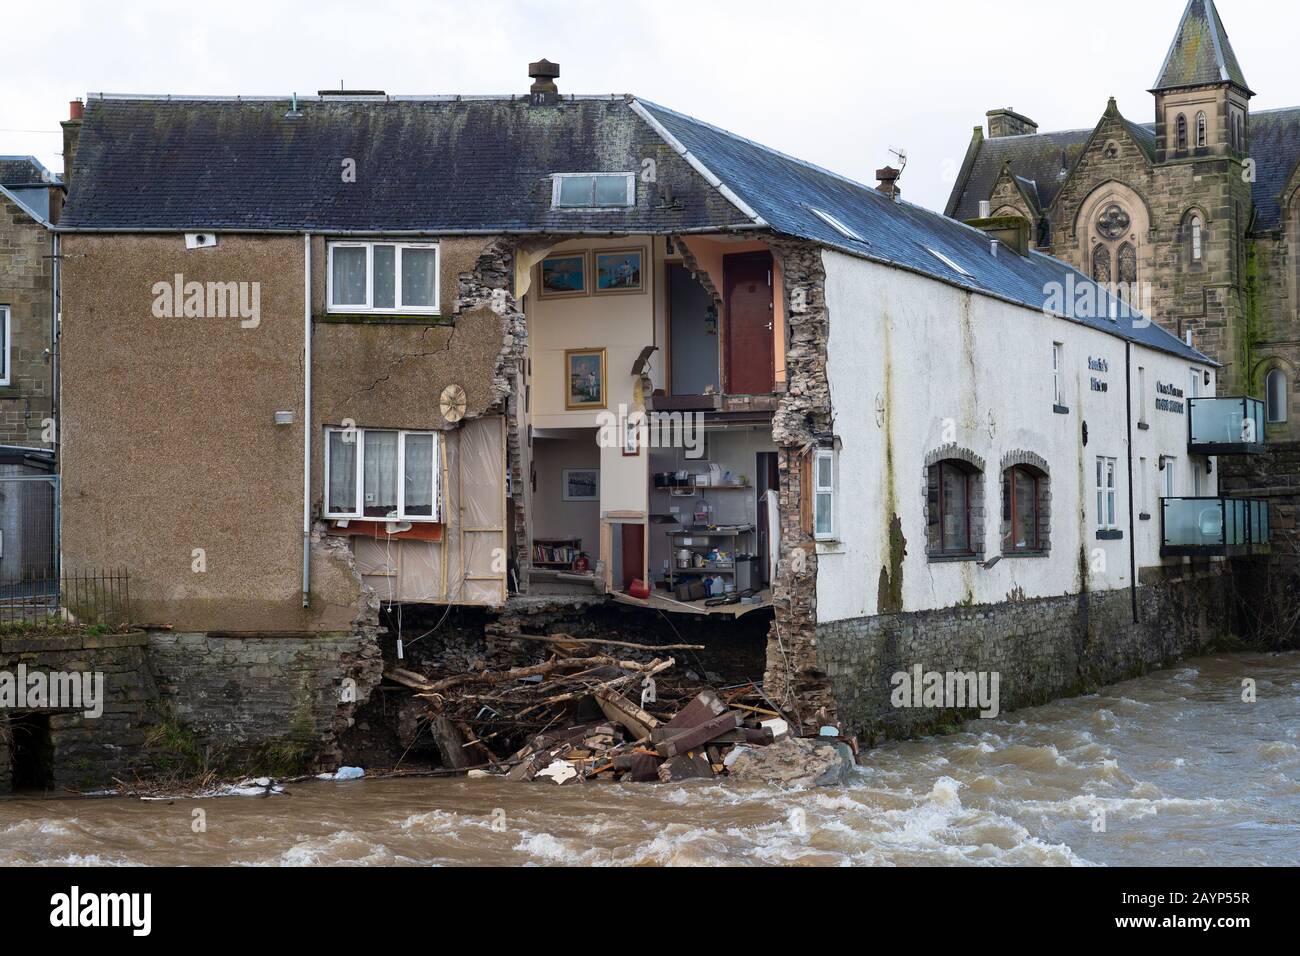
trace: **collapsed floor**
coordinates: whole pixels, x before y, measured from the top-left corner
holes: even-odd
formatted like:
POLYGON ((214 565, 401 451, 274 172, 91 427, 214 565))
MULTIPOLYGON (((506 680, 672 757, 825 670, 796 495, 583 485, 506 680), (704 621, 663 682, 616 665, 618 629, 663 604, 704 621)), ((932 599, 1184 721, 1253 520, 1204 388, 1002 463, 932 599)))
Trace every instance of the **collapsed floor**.
POLYGON ((558 600, 500 614, 477 609, 395 606, 382 611, 385 679, 341 741, 346 760, 356 765, 410 770, 489 771, 529 780, 560 757, 578 779, 682 779, 719 773, 729 747, 769 743, 785 734, 785 715, 762 693, 762 678, 770 612, 725 621, 668 616, 617 605, 558 600))

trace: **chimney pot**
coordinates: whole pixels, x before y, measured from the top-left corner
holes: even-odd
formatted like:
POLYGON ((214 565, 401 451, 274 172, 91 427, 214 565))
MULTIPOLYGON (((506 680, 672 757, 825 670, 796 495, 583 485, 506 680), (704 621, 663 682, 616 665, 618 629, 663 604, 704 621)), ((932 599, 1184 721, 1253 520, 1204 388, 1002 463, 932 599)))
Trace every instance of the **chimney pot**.
POLYGON ((80 99, 73 99, 69 105, 69 120, 82 120, 84 117, 84 102, 80 99))
POLYGON ((544 59, 529 64, 529 75, 534 81, 530 88, 530 92, 535 102, 553 102, 558 99, 559 91, 555 81, 561 74, 560 65, 544 59))
POLYGON ((895 200, 901 195, 901 188, 896 184, 902 172, 889 166, 876 170, 876 175, 878 179, 877 191, 895 200))

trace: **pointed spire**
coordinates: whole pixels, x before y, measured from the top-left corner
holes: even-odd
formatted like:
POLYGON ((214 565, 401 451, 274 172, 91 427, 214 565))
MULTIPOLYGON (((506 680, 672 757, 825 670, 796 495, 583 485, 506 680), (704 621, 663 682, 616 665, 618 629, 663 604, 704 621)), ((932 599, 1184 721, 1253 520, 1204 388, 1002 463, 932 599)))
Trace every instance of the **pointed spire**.
POLYGON ((1155 85, 1150 93, 1186 87, 1231 83, 1252 96, 1213 0, 1190 0, 1155 85))

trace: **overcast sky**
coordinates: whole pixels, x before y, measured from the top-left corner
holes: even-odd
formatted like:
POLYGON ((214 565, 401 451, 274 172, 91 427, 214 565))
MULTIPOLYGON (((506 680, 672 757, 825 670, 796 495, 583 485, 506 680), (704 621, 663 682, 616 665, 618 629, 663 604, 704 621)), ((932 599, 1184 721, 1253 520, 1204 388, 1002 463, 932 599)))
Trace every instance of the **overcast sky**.
MULTIPOLYGON (((637 94, 862 181, 874 182, 874 171, 892 160, 890 149, 904 148, 910 160, 902 182, 905 198, 941 210, 973 129, 992 107, 1013 106, 1048 130, 1093 127, 1113 94, 1125 115, 1144 123, 1152 120, 1152 85, 1186 0, 1040 0, 1036 2, 775 0, 564 0, 367 0, 281 3, 276 0, 222 0, 206 3, 66 0, 58 4, 6 4, 3 21, 8 40, 0 66, 0 154, 31 154, 61 172, 59 120, 66 118, 68 100, 94 92, 247 95, 313 93, 320 88, 375 88, 394 94, 526 92, 528 62, 545 57, 562 64, 561 92, 637 94)), ((1296 41, 1300 34, 1300 5, 1279 0, 1219 0, 1219 8, 1259 109, 1300 104, 1296 41)))

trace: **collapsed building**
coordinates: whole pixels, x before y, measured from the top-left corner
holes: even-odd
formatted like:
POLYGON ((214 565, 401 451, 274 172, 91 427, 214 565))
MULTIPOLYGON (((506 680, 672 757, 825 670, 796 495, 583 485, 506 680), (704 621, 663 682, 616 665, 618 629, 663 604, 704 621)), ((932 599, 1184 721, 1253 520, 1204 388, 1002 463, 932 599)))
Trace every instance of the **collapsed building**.
POLYGON ((539 62, 527 95, 418 97, 342 92, 291 98, 90 97, 67 150, 70 192, 62 223, 63 555, 69 566, 125 565, 163 698, 204 734, 248 741, 296 736, 330 755, 412 633, 403 621, 443 621, 453 608, 481 608, 483 624, 612 604, 662 619, 765 622, 760 668, 765 695, 806 730, 831 721, 861 732, 911 732, 937 717, 889 712, 890 675, 911 668, 1001 671, 1004 707, 1035 703, 1202 647, 1223 626, 1218 559, 1267 547, 1267 524, 1255 502, 1218 499, 1216 456, 1252 450, 1241 425, 1256 413, 1249 400, 1215 399, 1217 364, 1064 263, 1030 249, 1023 233, 977 229, 904 202, 893 169, 870 188, 635 96, 561 96, 554 64, 539 62))

